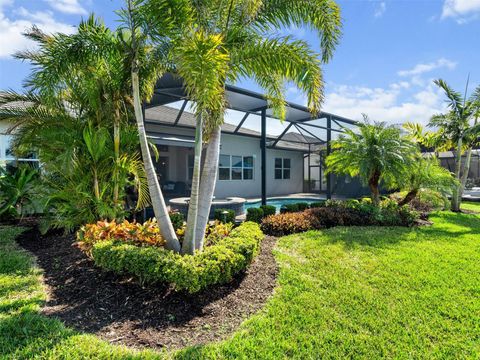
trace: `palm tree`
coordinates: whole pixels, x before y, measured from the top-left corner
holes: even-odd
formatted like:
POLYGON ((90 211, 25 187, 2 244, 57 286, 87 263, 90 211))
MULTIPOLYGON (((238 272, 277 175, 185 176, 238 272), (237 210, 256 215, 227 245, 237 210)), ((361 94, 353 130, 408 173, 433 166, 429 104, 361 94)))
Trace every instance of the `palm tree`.
POLYGON ((474 146, 478 143, 478 139, 480 135, 480 125, 477 123, 480 111, 480 85, 474 92, 471 97, 467 99, 466 92, 463 96, 452 88, 443 79, 439 79, 434 81, 437 86, 444 90, 447 99, 449 111, 445 114, 434 115, 429 122, 429 126, 436 128, 443 134, 445 140, 440 147, 444 150, 454 149, 455 157, 455 178, 458 180, 453 187, 451 202, 451 210, 456 212, 460 211, 461 200, 468 175, 471 159, 471 153, 474 146), (462 166, 462 156, 466 150, 466 159, 462 166))
MULTIPOLYGON (((36 150, 46 171, 45 179, 56 192, 48 203, 60 214, 54 222, 60 228, 63 220, 68 231, 83 221, 94 221, 100 217, 121 218, 125 213, 125 186, 135 185, 139 193, 138 206, 145 206, 148 201, 143 167, 137 150, 138 140, 131 136, 131 97, 128 85, 130 71, 125 71, 124 48, 120 36, 116 36, 107 28, 92 18, 80 24, 78 33, 73 35, 57 34, 50 37, 34 27, 25 35, 38 43, 38 50, 22 52, 16 55, 20 59, 30 61, 35 68, 26 82, 28 90, 24 95, 11 92, 4 93, 0 100, 0 119, 13 123, 11 130, 14 134, 14 147, 18 152, 36 150)), ((150 83, 158 74, 145 67, 145 78, 150 83)))
POLYGON ((423 189, 429 189, 441 192, 443 194, 447 194, 451 192, 452 187, 456 182, 451 173, 440 165, 438 159, 433 156, 424 157, 421 153, 418 153, 414 162, 406 170, 403 176, 399 176, 395 182, 395 186, 402 190, 407 192, 404 198, 399 201, 399 205, 402 206, 411 202, 418 194, 423 189))
POLYGON ((418 148, 413 142, 402 136, 400 130, 393 126, 388 126, 384 123, 370 123, 366 121, 358 126, 358 133, 348 129, 337 140, 332 143, 332 153, 326 158, 327 174, 331 172, 353 176, 359 176, 363 183, 369 186, 373 203, 378 206, 380 202, 380 194, 379 187, 383 184, 388 188, 394 187, 397 179, 403 176, 406 170, 410 168, 418 148))
MULTIPOLYGON (((311 111, 315 113, 319 110, 323 95, 323 80, 320 64, 329 60, 339 39, 341 23, 338 5, 333 0, 320 0, 302 1, 292 0, 188 1, 147 0, 141 1, 129 0, 126 15, 131 32, 137 40, 132 41, 133 55, 140 41, 147 40, 139 34, 139 27, 162 50, 165 57, 166 69, 182 77, 188 97, 195 103, 195 113, 197 117, 196 155, 186 236, 183 245, 188 253, 203 247, 203 239, 212 197, 215 186, 218 163, 220 130, 227 101, 225 89, 227 82, 234 82, 241 78, 252 78, 266 91, 270 106, 279 118, 285 118, 284 84, 290 80, 306 93, 311 111), (321 54, 315 53, 307 43, 288 36, 279 36, 275 31, 285 27, 306 25, 319 33, 321 54), (202 138, 207 144, 205 164, 200 178, 200 153, 202 138)), ((138 60, 132 55, 132 81, 134 85, 138 82, 138 60)), ((137 123, 143 123, 139 98, 134 87, 137 123)), ((163 212, 154 206, 155 214, 163 212)), ((151 200, 161 192, 156 190, 151 200)))

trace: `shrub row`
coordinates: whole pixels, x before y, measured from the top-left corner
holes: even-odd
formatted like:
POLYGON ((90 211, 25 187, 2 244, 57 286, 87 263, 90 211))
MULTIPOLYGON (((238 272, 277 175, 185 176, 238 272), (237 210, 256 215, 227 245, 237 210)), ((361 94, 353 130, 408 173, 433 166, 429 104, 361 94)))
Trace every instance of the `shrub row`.
POLYGON ((155 283, 159 282, 172 284, 176 290, 185 290, 191 293, 195 293, 211 285, 230 282, 234 275, 244 270, 258 252, 260 242, 263 236, 258 224, 251 222, 246 222, 237 228, 231 231, 230 235, 220 240, 214 245, 206 247, 203 251, 193 255, 181 255, 158 247, 141 247, 118 241, 105 241, 96 243, 93 247, 92 254, 95 264, 102 268, 120 274, 134 275, 142 283, 155 283))
POLYGON ((394 201, 385 201, 380 207, 376 207, 367 201, 360 202, 356 200, 350 201, 327 203, 325 207, 312 208, 301 212, 280 214, 267 217, 262 221, 261 228, 264 233, 274 236, 282 236, 309 230, 327 228, 338 226, 367 226, 371 225, 386 226, 412 226, 418 218, 418 213, 412 210, 407 206, 399 207, 394 201))
POLYGON ((262 219, 265 217, 276 214, 276 207, 272 205, 261 205, 260 207, 256 208, 255 207, 249 208, 247 210, 246 220, 248 221, 252 221, 257 223, 261 223, 262 219))
POLYGON ((319 202, 314 202, 309 204, 306 202, 301 202, 283 205, 280 210, 280 213, 290 213, 295 212, 304 211, 309 208, 313 208, 324 207, 326 203, 326 201, 317 201, 319 202))

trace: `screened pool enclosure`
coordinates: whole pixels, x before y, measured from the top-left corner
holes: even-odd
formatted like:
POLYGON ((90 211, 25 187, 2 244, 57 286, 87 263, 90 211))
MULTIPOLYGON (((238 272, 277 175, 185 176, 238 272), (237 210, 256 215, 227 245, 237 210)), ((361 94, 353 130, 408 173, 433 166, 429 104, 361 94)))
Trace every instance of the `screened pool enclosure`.
MULTIPOLYGON (((302 191, 312 193, 324 193, 328 199, 334 196, 357 196, 366 192, 357 180, 333 175, 325 175, 323 161, 331 150, 331 141, 335 139, 347 129, 355 129, 356 121, 330 113, 324 112, 313 116, 305 106, 287 102, 286 117, 283 122, 275 117, 264 95, 228 84, 227 91, 228 109, 225 116, 225 122, 222 128, 222 134, 237 135, 243 137, 257 138, 259 140, 260 182, 262 203, 266 202, 269 184, 266 173, 267 165, 267 153, 271 150, 285 150, 302 153, 303 162, 302 191)), ((193 146, 193 139, 191 135, 179 135, 178 130, 173 136, 167 129, 191 129, 195 127, 195 120, 191 112, 191 103, 187 97, 181 80, 168 73, 157 82, 152 100, 144 106, 145 120, 149 137, 155 140, 157 144, 181 146, 188 148, 193 146), (147 126, 162 125, 162 131, 147 126)))

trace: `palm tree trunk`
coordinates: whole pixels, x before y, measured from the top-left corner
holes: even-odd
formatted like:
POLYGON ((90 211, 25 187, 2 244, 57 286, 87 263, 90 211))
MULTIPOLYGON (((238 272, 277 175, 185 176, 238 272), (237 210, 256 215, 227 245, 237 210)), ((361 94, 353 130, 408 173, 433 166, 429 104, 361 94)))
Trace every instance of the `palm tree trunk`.
POLYGON ((117 105, 116 107, 115 112, 115 117, 113 126, 114 148, 114 162, 115 160, 114 174, 113 197, 114 205, 117 206, 119 198, 119 179, 118 168, 119 164, 120 152, 120 112, 117 105))
POLYGON ((206 150, 205 159, 202 172, 200 185, 198 211, 195 241, 195 250, 203 250, 203 245, 204 237, 209 218, 210 210, 216 183, 220 150, 221 126, 219 126, 212 134, 206 150))
POLYGON ((169 216, 168 212, 153 164, 148 143, 144 124, 140 97, 138 72, 133 69, 131 74, 132 82, 135 114, 139 135, 140 143, 149 190, 151 201, 155 216, 157 220, 161 235, 166 240, 166 248, 178 252, 180 251, 180 245, 169 216))
MULTIPOLYGON (((460 137, 457 143, 457 147, 455 157, 455 175, 456 179, 460 182, 461 168, 462 146, 463 142, 461 137, 460 137)), ((460 183, 455 185, 452 192, 451 206, 451 210, 457 213, 460 209, 460 201, 459 203, 460 188, 461 186, 460 183)))
POLYGON ((93 174, 94 180, 93 178, 94 184, 94 191, 96 199, 98 202, 100 199, 100 195, 99 184, 97 171, 95 167, 93 169, 93 174))
POLYGON ((203 143, 202 137, 203 131, 203 116, 199 115, 197 118, 195 136, 195 147, 194 164, 191 191, 187 219, 186 231, 182 246, 182 254, 193 254, 195 249, 195 243, 198 211, 199 195, 201 164, 202 145, 203 143))
POLYGON ((406 205, 407 204, 411 202, 416 197, 418 193, 418 189, 412 189, 414 190, 410 190, 406 195, 398 204, 400 206, 406 205))
POLYGON ((380 175, 376 170, 371 176, 368 183, 371 193, 372 201, 375 206, 378 206, 380 203, 380 196, 379 187, 380 175))
POLYGON ((460 184, 459 197, 459 205, 461 204, 462 198, 465 189, 467 178, 468 180, 468 175, 471 163, 472 149, 473 148, 470 148, 467 150, 465 163, 463 165, 461 179, 460 184))

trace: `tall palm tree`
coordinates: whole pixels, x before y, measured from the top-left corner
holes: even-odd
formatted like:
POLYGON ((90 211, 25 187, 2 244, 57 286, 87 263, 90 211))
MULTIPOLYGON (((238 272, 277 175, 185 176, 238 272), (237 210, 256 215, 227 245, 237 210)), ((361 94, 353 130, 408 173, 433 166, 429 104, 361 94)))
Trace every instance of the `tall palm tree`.
POLYGON ((388 188, 394 187, 398 178, 402 177, 413 162, 418 149, 414 143, 401 135, 400 129, 393 126, 388 126, 384 123, 372 123, 366 122, 358 125, 359 133, 348 129, 336 140, 332 144, 332 153, 326 158, 327 172, 331 172, 353 176, 359 176, 363 183, 369 186, 373 203, 378 206, 380 202, 380 185, 384 185, 388 188))
MULTIPOLYGON (((312 0, 308 1, 288 0, 211 0, 207 1, 181 0, 177 1, 159 0, 128 0, 128 16, 131 33, 138 36, 140 27, 152 42, 164 51, 167 68, 182 78, 188 96, 195 104, 195 113, 197 117, 196 152, 187 230, 183 245, 188 253, 203 247, 203 239, 216 180, 216 172, 218 167, 220 130, 226 105, 226 82, 236 82, 239 78, 252 78, 266 91, 270 106, 279 118, 285 118, 284 84, 290 80, 307 94, 309 108, 314 112, 318 112, 323 96, 323 80, 320 64, 329 60, 339 39, 341 23, 338 5, 333 0, 312 0), (317 54, 305 41, 296 40, 290 36, 279 36, 278 31, 285 27, 307 25, 318 33, 320 41, 321 54, 317 54), (203 136, 207 144, 206 159, 200 180, 200 147, 203 136)), ((132 65, 132 79, 136 78, 137 59, 132 65)), ((137 100, 137 122, 141 118, 140 103, 137 100)))
POLYGON ((434 83, 443 90, 447 99, 449 111, 444 114, 434 115, 429 122, 429 126, 436 128, 442 133, 445 140, 441 145, 442 150, 454 149, 455 157, 455 170, 454 174, 457 181, 453 187, 451 202, 451 210, 456 212, 460 211, 461 200, 468 175, 471 159, 471 155, 473 147, 478 144, 478 139, 480 135, 480 126, 478 123, 478 119, 480 111, 480 86, 476 89, 472 95, 468 98, 466 93, 463 95, 452 88, 442 79, 434 80, 434 83), (462 156, 466 150, 466 159, 462 166, 462 156))
MULTIPOLYGON (((60 34, 48 35, 34 27, 24 34, 38 44, 37 50, 17 53, 16 57, 29 62, 35 67, 25 83, 27 90, 26 94, 6 93, 1 96, 0 120, 6 120, 13 123, 15 149, 21 151, 28 146, 36 150, 58 194, 63 194, 70 198, 61 200, 65 204, 82 198, 81 193, 88 199, 93 188, 94 205, 91 210, 86 209, 88 200, 81 206, 69 206, 73 210, 85 209, 88 217, 77 216, 76 222, 87 219, 94 220, 99 216, 113 218, 124 215, 125 187, 133 176, 140 191, 140 205, 145 205, 149 194, 144 192, 144 172, 137 153, 138 140, 131 138, 131 127, 128 120, 131 116, 131 95, 129 89, 129 68, 125 68, 124 49, 120 36, 113 33, 101 23, 91 17, 86 21, 81 23, 77 34, 71 35, 60 34), (87 173, 92 168, 92 182, 89 189, 87 173), (108 183, 107 187, 102 189, 102 181, 108 179, 108 183), (86 173, 85 178, 75 176, 82 171, 86 173), (77 199, 71 196, 77 193, 77 199), (122 140, 121 134, 127 137, 122 140)), ((145 79, 150 83, 158 74, 145 67, 145 79)))

